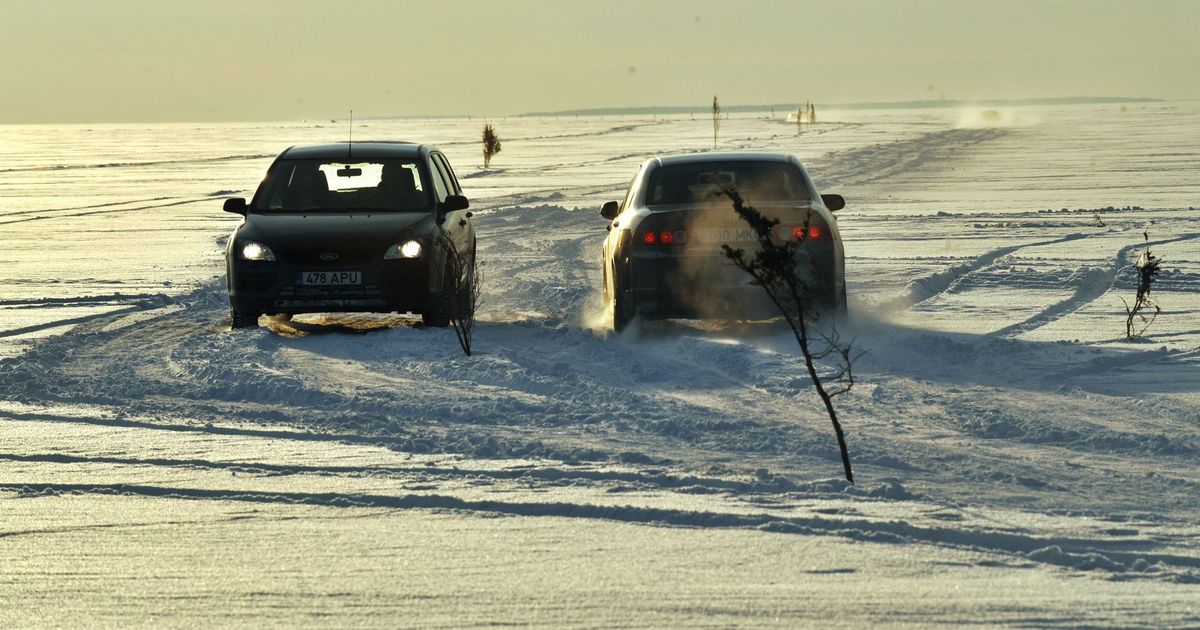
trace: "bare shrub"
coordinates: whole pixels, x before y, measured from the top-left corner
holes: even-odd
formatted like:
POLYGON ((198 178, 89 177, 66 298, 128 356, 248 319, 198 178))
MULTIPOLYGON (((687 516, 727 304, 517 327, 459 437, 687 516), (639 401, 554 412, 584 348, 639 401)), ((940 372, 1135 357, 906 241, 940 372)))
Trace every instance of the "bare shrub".
POLYGON ((500 139, 493 126, 489 123, 485 123, 483 130, 482 136, 484 168, 489 168, 492 158, 501 151, 502 147, 500 139))
MULTIPOLYGON (((1142 335, 1149 327, 1162 310, 1155 299, 1151 295, 1151 288, 1160 270, 1161 259, 1155 256, 1147 245, 1136 260, 1133 266, 1138 274, 1138 286, 1132 305, 1122 297, 1127 313, 1126 326, 1126 338, 1130 339, 1142 335)), ((1144 241, 1148 242, 1148 232, 1143 232, 1144 241)))
POLYGON ((756 285, 762 287, 793 333, 803 356, 808 373, 833 425, 841 455, 846 481, 854 483, 853 473, 843 430, 832 399, 849 391, 854 386, 852 342, 842 342, 835 325, 831 323, 827 333, 810 325, 820 317, 812 289, 804 279, 797 263, 806 255, 801 246, 801 241, 788 241, 778 245, 771 236, 780 220, 766 217, 753 207, 746 204, 737 191, 724 188, 724 193, 731 199, 735 212, 753 229, 759 249, 751 253, 722 244, 725 255, 738 267, 750 275, 756 285), (826 360, 833 365, 833 373, 823 377, 818 373, 817 364, 826 360), (820 342, 816 348, 813 343, 814 334, 820 342))

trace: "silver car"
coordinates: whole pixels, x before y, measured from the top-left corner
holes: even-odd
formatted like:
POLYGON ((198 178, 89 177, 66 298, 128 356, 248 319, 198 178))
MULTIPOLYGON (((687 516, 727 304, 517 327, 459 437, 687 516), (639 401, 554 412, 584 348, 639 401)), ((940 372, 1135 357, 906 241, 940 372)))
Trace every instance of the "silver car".
POLYGON ((605 203, 600 214, 612 223, 603 245, 604 290, 615 330, 621 331, 635 318, 766 318, 776 314, 761 287, 751 284, 751 277, 732 263, 720 246, 749 249, 757 246, 756 234, 735 212, 727 191, 737 191, 747 204, 779 222, 772 239, 800 241, 801 256, 796 257, 814 304, 840 315, 846 306, 843 248, 834 213, 846 205, 840 195, 819 195, 800 161, 791 154, 738 152, 677 155, 647 159, 641 166, 623 201, 605 203))

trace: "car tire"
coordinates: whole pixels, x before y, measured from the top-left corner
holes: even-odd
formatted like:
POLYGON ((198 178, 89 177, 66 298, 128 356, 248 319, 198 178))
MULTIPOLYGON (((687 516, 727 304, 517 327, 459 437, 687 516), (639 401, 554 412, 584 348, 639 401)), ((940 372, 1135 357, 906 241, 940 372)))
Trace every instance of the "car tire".
POLYGON ((257 327, 260 314, 251 312, 241 311, 234 307, 231 307, 231 329, 241 329, 257 327))
POLYGON ((447 280, 450 275, 449 264, 443 272, 443 281, 441 289, 439 293, 432 297, 433 301, 432 308, 422 313, 422 322, 425 327, 442 328, 447 328, 450 324, 450 297, 447 285, 447 280))
POLYGON ((636 310, 632 298, 619 288, 615 288, 612 301, 613 327, 614 331, 619 334, 625 330, 633 320, 636 314, 636 310))
POLYGON ((846 322, 848 319, 848 304, 844 282, 840 292, 840 297, 835 312, 835 317, 841 322, 846 322))
POLYGON ((457 300, 455 304, 450 304, 455 308, 449 309, 448 317, 452 318, 456 310, 460 317, 467 313, 471 306, 470 301, 475 290, 475 284, 478 280, 475 273, 474 260, 474 254, 472 253, 471 261, 466 269, 467 276, 464 279, 464 285, 457 294, 447 299, 448 303, 450 299, 457 300))
POLYGON ((450 326, 449 307, 449 301, 448 297, 445 293, 441 293, 435 296, 435 304, 433 309, 422 313, 422 322, 425 327, 444 328, 450 326))
POLYGON ((836 292, 831 290, 823 292, 824 296, 819 300, 820 310, 821 314, 826 315, 834 324, 845 322, 847 318, 847 302, 844 284, 841 289, 836 292))

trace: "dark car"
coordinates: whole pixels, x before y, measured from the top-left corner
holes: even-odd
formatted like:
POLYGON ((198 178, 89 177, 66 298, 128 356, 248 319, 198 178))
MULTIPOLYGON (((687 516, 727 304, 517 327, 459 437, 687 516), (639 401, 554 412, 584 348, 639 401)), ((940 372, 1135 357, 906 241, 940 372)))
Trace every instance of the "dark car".
POLYGON ((469 205, 445 156, 433 146, 396 142, 357 142, 290 147, 276 158, 249 204, 243 199, 226 199, 224 210, 245 216, 228 241, 226 257, 232 328, 254 327, 263 313, 287 315, 314 312, 408 312, 420 314, 427 326, 448 326, 447 269, 451 250, 473 259, 476 246, 469 205))
POLYGON ((815 304, 840 316, 845 310, 844 253, 833 212, 845 206, 839 195, 819 195, 799 159, 787 154, 748 153, 705 153, 652 158, 643 163, 622 202, 606 202, 600 214, 612 222, 603 245, 603 272, 606 303, 611 308, 614 330, 621 331, 637 316, 648 318, 768 318, 778 314, 761 288, 751 283, 751 276, 734 266, 720 247, 724 244, 749 250, 757 246, 754 232, 734 211, 726 190, 736 190, 748 204, 780 222, 773 237, 777 242, 800 241, 797 261, 815 304))

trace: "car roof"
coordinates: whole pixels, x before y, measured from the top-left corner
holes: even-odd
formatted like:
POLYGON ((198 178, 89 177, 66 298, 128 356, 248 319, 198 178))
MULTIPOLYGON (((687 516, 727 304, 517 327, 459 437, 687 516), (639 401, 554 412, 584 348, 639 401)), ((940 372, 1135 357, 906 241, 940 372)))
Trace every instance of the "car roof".
POLYGON ((655 158, 660 166, 665 165, 712 162, 749 161, 773 161, 786 162, 791 160, 791 154, 775 152, 706 152, 660 156, 655 158))
POLYGON ((415 158, 437 149, 433 146, 399 141, 365 141, 349 143, 345 142, 324 144, 293 146, 284 151, 278 158, 343 158, 348 156, 366 158, 383 158, 390 157, 415 158))

